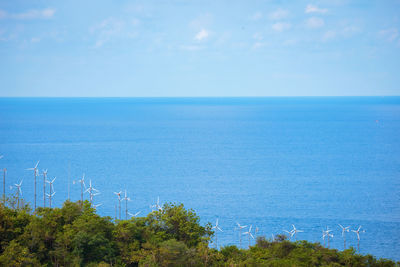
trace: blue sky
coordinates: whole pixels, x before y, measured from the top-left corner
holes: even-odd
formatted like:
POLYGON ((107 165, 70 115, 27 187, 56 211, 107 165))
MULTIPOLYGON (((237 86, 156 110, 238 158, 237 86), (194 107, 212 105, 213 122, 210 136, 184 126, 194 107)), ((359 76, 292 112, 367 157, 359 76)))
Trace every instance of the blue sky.
POLYGON ((87 0, 83 1, 0 0, 0 96, 158 96, 319 96, 376 95, 400 95, 400 0, 366 0, 266 1, 257 0, 247 1, 224 0, 200 1, 181 0, 111 1, 87 0))

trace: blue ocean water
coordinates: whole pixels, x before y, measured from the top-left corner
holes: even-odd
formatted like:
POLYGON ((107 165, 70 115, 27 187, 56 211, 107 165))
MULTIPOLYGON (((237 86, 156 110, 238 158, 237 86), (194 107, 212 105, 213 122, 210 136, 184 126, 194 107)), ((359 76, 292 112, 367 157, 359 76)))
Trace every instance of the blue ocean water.
MULTIPOLYGON (((95 198, 95 203, 103 203, 98 209, 99 214, 114 217, 117 199, 113 192, 127 189, 130 199, 129 212, 140 211, 142 216, 151 211, 149 205, 154 204, 159 195, 161 202, 181 202, 196 211, 204 223, 218 219, 223 232, 218 233, 218 245, 239 244, 238 232, 234 230, 237 222, 259 228, 258 235, 270 236, 291 229, 292 224, 305 232, 297 234, 298 239, 322 242, 321 232, 327 225, 335 231, 331 246, 342 250, 343 242, 338 223, 355 229, 360 225, 367 231, 361 234, 360 250, 364 253, 400 260, 400 97, 372 97, 304 98, 36 98, 0 98, 0 154, 5 156, 0 161, 0 168, 8 168, 6 192, 11 193, 9 186, 23 179, 23 196, 28 201, 33 202, 33 173, 24 169, 33 167, 39 159, 39 170, 48 169, 49 178, 56 176, 54 204, 59 207, 68 197, 68 183, 72 200, 80 200, 80 185, 71 183, 85 174, 87 183, 91 178, 93 186, 102 192, 95 198)), ((356 234, 347 233, 347 245, 357 246, 356 234)), ((42 178, 38 178, 38 205, 42 205, 42 178)), ((243 236, 243 247, 248 246, 248 239, 243 236)))

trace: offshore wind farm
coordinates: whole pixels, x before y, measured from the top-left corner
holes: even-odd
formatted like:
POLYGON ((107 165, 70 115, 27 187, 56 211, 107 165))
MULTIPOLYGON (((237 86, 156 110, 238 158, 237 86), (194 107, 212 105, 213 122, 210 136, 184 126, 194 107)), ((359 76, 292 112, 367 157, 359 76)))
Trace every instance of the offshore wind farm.
POLYGON ((37 200, 37 206, 59 207, 70 197, 71 201, 88 200, 96 207, 97 213, 119 219, 146 215, 154 210, 161 210, 165 202, 180 202, 197 211, 204 223, 212 221, 216 233, 209 247, 233 244, 244 248, 254 244, 257 236, 275 236, 286 232, 291 239, 319 242, 327 247, 343 250, 344 246, 353 247, 361 253, 371 253, 376 256, 399 259, 397 238, 399 234, 398 166, 395 155, 399 153, 399 138, 392 134, 400 129, 399 110, 400 102, 398 97, 381 98, 298 98, 146 99, 0 99, 1 137, 0 167, 7 169, 5 194, 17 196, 34 207, 35 196, 47 196, 46 203, 37 200), (43 174, 48 185, 43 184, 43 174), (76 112, 84 107, 85 112, 76 112))

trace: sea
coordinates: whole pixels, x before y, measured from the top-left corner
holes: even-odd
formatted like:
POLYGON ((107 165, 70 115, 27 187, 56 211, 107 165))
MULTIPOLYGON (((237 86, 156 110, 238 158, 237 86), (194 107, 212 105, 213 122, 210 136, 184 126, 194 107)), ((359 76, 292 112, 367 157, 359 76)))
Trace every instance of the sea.
MULTIPOLYGON (((31 169, 39 161, 40 175, 37 179, 37 206, 43 206, 43 170, 48 169, 48 179, 55 179, 52 206, 60 207, 65 200, 78 201, 82 195, 79 180, 85 174, 86 187, 90 184, 101 192, 93 198, 94 204, 102 204, 96 209, 101 216, 119 217, 119 204, 116 192, 128 192, 128 212, 146 216, 159 197, 160 205, 167 202, 182 203, 189 209, 193 209, 200 218, 203 225, 209 222, 215 226, 217 218, 220 229, 210 247, 236 245, 245 248, 255 243, 255 239, 243 234, 251 225, 253 237, 262 236, 270 238, 294 227, 304 232, 297 232, 296 239, 323 243, 322 229, 332 229, 329 247, 342 250, 345 244, 339 224, 356 231, 361 226, 359 252, 400 261, 400 97, 293 97, 239 98, 0 98, 0 156, 0 168, 7 168, 6 194, 15 194, 14 184, 22 181, 23 198, 34 206, 34 175, 31 169), (239 234, 237 223, 248 226, 239 234)), ((347 245, 358 249, 357 235, 351 231, 345 233, 347 245)), ((121 219, 125 219, 126 208, 124 200, 121 204, 121 219)))

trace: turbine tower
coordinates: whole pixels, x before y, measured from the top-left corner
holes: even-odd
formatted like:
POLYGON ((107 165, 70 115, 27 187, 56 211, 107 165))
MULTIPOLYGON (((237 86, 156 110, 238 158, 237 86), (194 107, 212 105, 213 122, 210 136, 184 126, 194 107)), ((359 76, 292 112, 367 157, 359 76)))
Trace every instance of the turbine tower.
POLYGON ((118 197, 119 207, 118 205, 119 209, 119 220, 121 220, 121 195, 122 191, 118 192, 114 192, 114 194, 118 196, 118 197))
POLYGON ((36 210, 36 178, 38 174, 37 165, 38 167, 39 162, 39 160, 36 165, 34 166, 36 167, 25 169, 28 170, 33 170, 34 172, 34 213, 36 210))
POLYGON ((128 196, 127 198, 127 192, 125 189, 125 195, 123 199, 124 201, 125 199, 125 204, 126 210, 125 208, 126 221, 128 217, 128 201, 132 201, 131 200, 128 196))
POLYGON ((295 224, 292 224, 293 228, 291 232, 294 234, 291 234, 295 236, 295 241, 297 241, 297 233, 300 232, 304 232, 301 230, 295 229, 297 228, 293 225, 295 224))
POLYGON ((362 227, 361 224, 357 230, 350 230, 353 232, 357 234, 358 244, 358 252, 360 252, 360 247, 359 249, 360 243, 360 233, 365 233, 365 230, 361 231, 360 231, 362 227))
POLYGON ((344 251, 346 248, 346 239, 345 232, 349 232, 349 230, 350 226, 344 227, 340 224, 338 225, 341 227, 342 231, 342 236, 344 239, 344 251))
POLYGON ((47 178, 47 169, 45 170, 43 170, 43 207, 46 207, 46 198, 45 187, 47 186, 45 186, 47 178))
POLYGON ((241 225, 237 222, 238 227, 239 231, 239 238, 240 248, 242 248, 241 238, 242 232, 241 234, 242 229, 246 228, 248 226, 246 225, 241 226, 243 225, 241 225))
POLYGON ((54 193, 51 192, 55 190, 54 189, 53 184, 56 179, 56 177, 54 177, 54 179, 50 181, 47 180, 46 182, 49 183, 49 194, 45 194, 48 196, 49 200, 49 207, 51 208, 52 201, 52 197, 54 196, 56 192, 52 192, 54 193))
POLYGON ((20 198, 19 200, 20 195, 22 195, 22 191, 21 188, 23 180, 20 180, 22 181, 18 184, 14 184, 17 189, 16 195, 17 199, 17 208, 19 209, 20 198))
POLYGON ((248 235, 249 245, 249 247, 250 249, 251 241, 250 237, 254 239, 254 237, 251 232, 252 226, 253 225, 251 225, 248 231, 243 233, 243 235, 248 235))
POLYGON ((216 249, 218 249, 217 240, 218 240, 217 237, 218 230, 222 232, 223 232, 222 230, 218 225, 218 220, 217 218, 215 226, 212 227, 212 229, 215 229, 215 235, 216 233, 215 238, 216 249))

